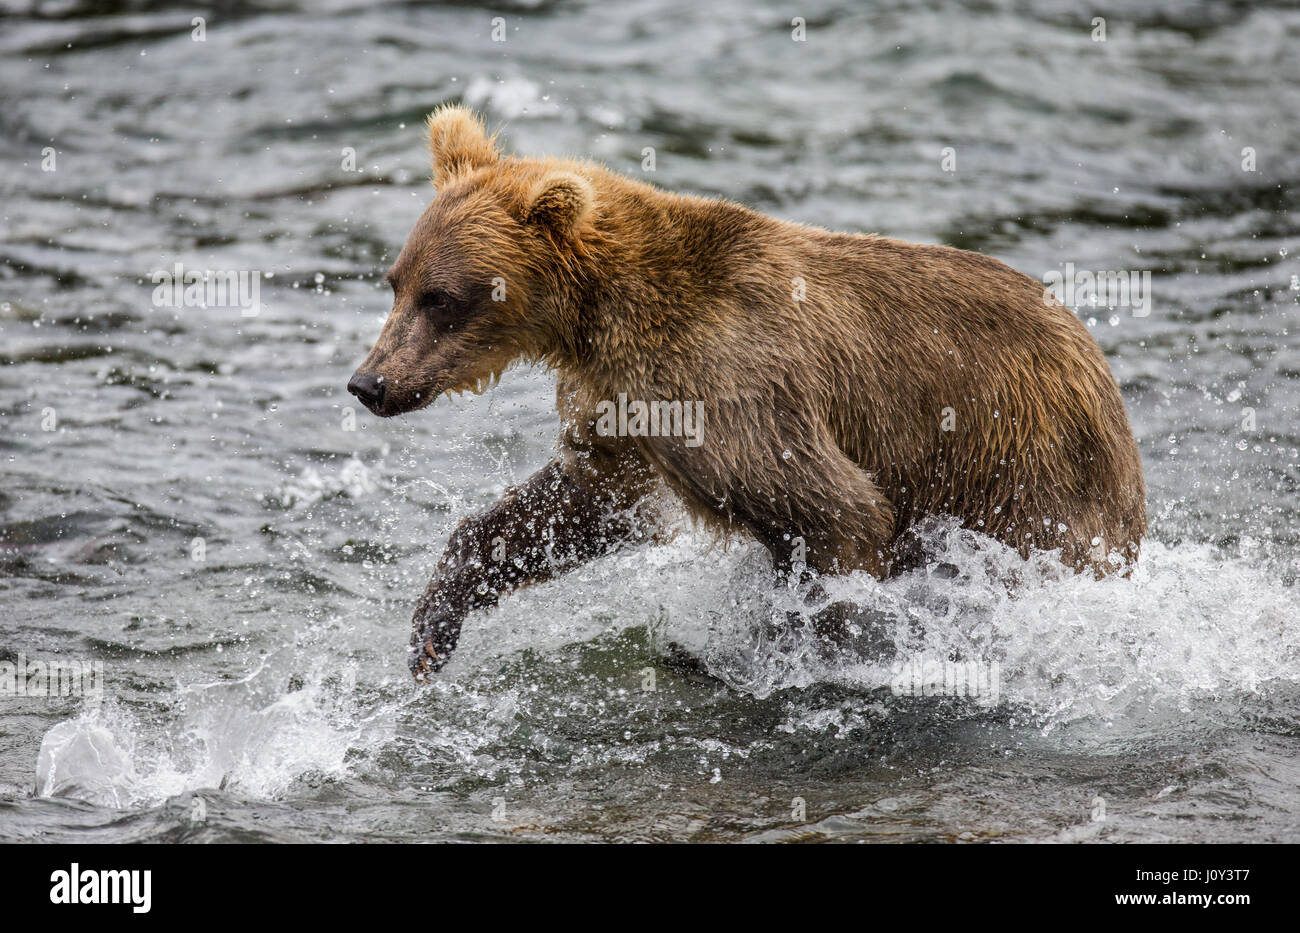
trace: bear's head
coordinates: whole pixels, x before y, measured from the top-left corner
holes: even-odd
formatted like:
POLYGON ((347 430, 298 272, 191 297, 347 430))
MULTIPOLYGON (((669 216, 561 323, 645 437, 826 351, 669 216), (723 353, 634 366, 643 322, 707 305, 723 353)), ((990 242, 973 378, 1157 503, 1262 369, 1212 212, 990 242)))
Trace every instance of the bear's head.
POLYGON ((348 388, 372 413, 386 417, 423 408, 444 392, 480 391, 516 360, 549 361, 571 334, 573 290, 578 284, 577 261, 594 206, 593 188, 579 163, 549 159, 524 159, 504 156, 477 117, 464 107, 450 106, 437 109, 427 121, 436 195, 415 225, 387 277, 395 295, 392 310, 368 356, 348 383, 348 388))

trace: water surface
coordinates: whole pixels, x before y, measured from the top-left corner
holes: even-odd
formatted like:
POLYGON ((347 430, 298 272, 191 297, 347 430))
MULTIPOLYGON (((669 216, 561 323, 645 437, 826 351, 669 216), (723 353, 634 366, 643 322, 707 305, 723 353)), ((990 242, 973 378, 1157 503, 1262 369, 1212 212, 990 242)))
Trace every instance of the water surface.
POLYGON ((0 699, 0 838, 11 841, 742 840, 771 841, 1300 841, 1300 622, 1296 589, 1300 494, 1300 338, 1297 194, 1300 177, 1300 13, 1287 4, 1166 1, 1108 20, 1106 42, 1093 42, 1091 18, 1066 1, 803 3, 807 42, 792 42, 789 6, 751 3, 241 4, 207 18, 205 42, 193 42, 189 5, 5 2, 0 36, 0 656, 102 661, 105 698, 0 699), (1153 530, 1134 577, 1094 582, 939 528, 931 540, 943 563, 885 583, 854 577, 835 589, 869 609, 906 653, 996 659, 1002 676, 998 704, 891 695, 891 670, 769 626, 796 597, 769 589, 762 554, 685 528, 669 546, 616 555, 470 619, 459 652, 429 690, 412 686, 404 662, 410 610, 452 526, 548 459, 558 427, 549 375, 517 368, 493 392, 384 422, 356 409, 343 388, 390 306, 382 276, 431 194, 421 124, 430 108, 455 99, 476 106, 519 152, 587 154, 634 175, 653 146, 658 185, 736 199, 782 218, 986 251, 1037 278, 1061 267, 1152 272, 1152 310, 1082 308, 1121 385, 1146 466, 1153 530), (153 306, 151 273, 184 267, 260 272, 261 312, 153 306), (492 16, 505 16, 507 42, 492 42, 492 16), (674 662, 678 643, 698 669, 674 662))

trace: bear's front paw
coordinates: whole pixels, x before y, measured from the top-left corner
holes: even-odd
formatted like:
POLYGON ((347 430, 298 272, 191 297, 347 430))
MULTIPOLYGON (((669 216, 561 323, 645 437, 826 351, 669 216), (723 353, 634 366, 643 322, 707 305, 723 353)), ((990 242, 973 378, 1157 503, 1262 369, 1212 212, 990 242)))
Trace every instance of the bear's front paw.
POLYGON ((428 676, 440 670, 446 663, 458 640, 461 626, 459 620, 449 615, 417 609, 416 617, 413 621, 413 632, 410 646, 409 667, 416 681, 420 683, 427 682, 428 676))

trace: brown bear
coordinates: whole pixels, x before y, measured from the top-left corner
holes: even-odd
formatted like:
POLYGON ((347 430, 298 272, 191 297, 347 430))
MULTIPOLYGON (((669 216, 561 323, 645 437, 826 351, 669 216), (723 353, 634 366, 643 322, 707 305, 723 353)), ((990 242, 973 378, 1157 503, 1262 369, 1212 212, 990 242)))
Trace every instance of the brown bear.
POLYGON ((769 217, 725 200, 669 193, 587 161, 506 156, 470 110, 449 105, 427 121, 436 193, 389 272, 395 302, 378 340, 347 386, 372 413, 386 417, 423 408, 447 391, 480 391, 517 360, 545 365, 556 373, 562 426, 557 457, 487 512, 458 525, 415 612, 410 666, 418 681, 444 664, 470 611, 492 606, 511 589, 549 578, 655 531, 654 491, 666 483, 696 516, 722 532, 746 531, 767 547, 780 573, 896 573, 913 558, 908 530, 926 516, 946 516, 1022 551, 1056 549, 1067 566, 1104 573, 1135 560, 1146 525, 1143 470, 1118 387, 1096 342, 1081 322, 1032 279, 996 260, 970 252, 867 235, 837 233, 769 217))

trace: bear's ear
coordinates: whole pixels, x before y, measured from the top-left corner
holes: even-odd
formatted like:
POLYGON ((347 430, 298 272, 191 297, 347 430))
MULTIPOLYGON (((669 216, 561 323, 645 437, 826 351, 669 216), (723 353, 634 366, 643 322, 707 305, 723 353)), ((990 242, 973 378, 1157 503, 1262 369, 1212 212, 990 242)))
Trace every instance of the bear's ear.
POLYGON ((493 164, 500 159, 501 154, 495 143, 495 136, 489 136, 480 118, 467 108, 459 105, 444 105, 431 113, 427 121, 430 152, 432 157, 433 179, 435 186, 440 187, 450 178, 456 175, 493 164))
POLYGON ((590 212, 594 204, 594 192, 589 181, 579 175, 568 172, 557 172, 549 175, 539 184, 525 210, 524 222, 544 228, 562 239, 571 238, 590 212))

